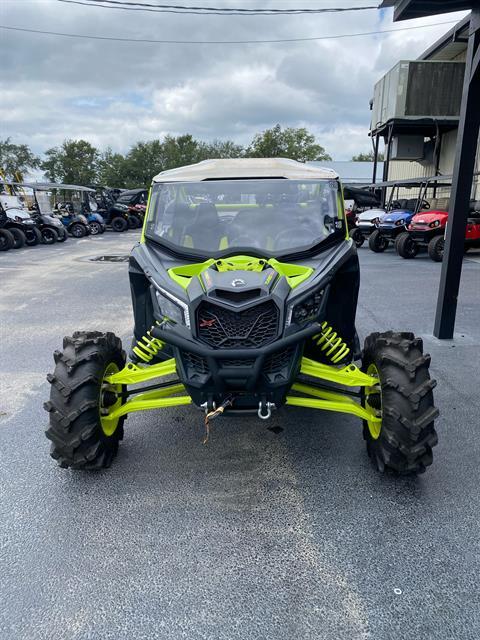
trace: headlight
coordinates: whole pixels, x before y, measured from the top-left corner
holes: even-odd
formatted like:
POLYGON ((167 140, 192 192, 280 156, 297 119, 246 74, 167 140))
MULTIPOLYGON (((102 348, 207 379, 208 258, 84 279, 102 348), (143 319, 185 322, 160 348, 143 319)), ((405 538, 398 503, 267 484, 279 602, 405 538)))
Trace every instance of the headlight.
POLYGON ((432 221, 429 225, 430 228, 434 228, 440 226, 440 221, 438 220, 432 221))
POLYGON ((302 301, 297 303, 293 302, 288 305, 285 326, 288 327, 293 323, 301 325, 314 320, 318 317, 323 301, 324 289, 321 289, 302 301))
POLYGON ((405 224, 405 220, 403 218, 398 220, 395 223, 396 226, 401 226, 405 224))
POLYGON ((188 327, 190 327, 190 321, 188 305, 184 302, 176 297, 172 294, 161 287, 154 282, 156 298, 161 312, 165 318, 175 323, 184 324, 188 327))

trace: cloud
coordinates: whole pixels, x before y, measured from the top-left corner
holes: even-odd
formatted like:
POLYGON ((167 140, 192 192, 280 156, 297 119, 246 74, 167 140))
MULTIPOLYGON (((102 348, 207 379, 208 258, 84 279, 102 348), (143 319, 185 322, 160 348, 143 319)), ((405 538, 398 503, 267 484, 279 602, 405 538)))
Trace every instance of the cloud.
MULTIPOLYGON (((3 64, 0 85, 0 135, 30 144, 36 152, 42 152, 68 138, 85 138, 101 148, 109 146, 124 153, 135 141, 188 132, 204 140, 228 137, 246 145, 256 132, 279 122, 285 126, 307 126, 335 159, 349 159, 353 153, 371 148, 368 132, 370 113, 368 105, 376 81, 400 59, 416 57, 450 27, 446 26, 393 34, 302 43, 245 45, 168 45, 81 40, 14 32, 0 32, 0 58, 3 64)), ((51 0, 40 2, 25 0, 2 5, 1 24, 64 32, 151 39, 215 40, 308 37, 396 28, 410 24, 391 25, 391 12, 356 12, 337 15, 282 17, 207 17, 118 11, 64 4, 51 0)), ((424 24, 463 17, 458 13, 414 22, 424 24)), ((237 0, 221 1, 222 6, 242 6, 237 0)), ((362 4, 361 0, 344 0, 343 4, 362 4)), ((275 2, 262 2, 262 6, 275 6, 275 2)))

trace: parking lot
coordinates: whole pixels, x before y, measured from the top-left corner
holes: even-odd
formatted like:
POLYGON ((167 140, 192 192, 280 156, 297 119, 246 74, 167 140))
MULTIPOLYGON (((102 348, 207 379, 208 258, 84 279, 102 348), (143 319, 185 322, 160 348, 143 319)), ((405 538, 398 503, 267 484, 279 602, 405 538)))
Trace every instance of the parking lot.
POLYGON ((279 410, 268 424, 253 418, 228 417, 214 422, 209 444, 204 447, 202 414, 190 407, 131 415, 125 423, 125 439, 111 468, 98 474, 63 470, 48 456, 49 444, 44 435, 48 414, 42 409, 50 388, 44 376, 53 369, 52 351, 61 347, 62 337, 80 329, 113 330, 129 347, 132 318, 126 261, 91 261, 98 256, 126 256, 139 235, 133 231, 14 251, 0 256, 1 291, 0 488, 0 635, 1 639, 132 639, 272 639, 478 639, 480 624, 479 554, 480 458, 478 403, 480 371, 480 251, 465 257, 455 340, 441 342, 432 337, 433 318, 441 266, 422 254, 414 260, 402 260, 390 250, 381 255, 360 248, 362 279, 357 327, 362 340, 371 331, 393 329, 411 330, 424 337, 425 351, 432 354, 432 376, 438 380, 435 399, 441 413, 433 464, 423 476, 402 478, 376 473, 366 454, 359 421, 353 417, 292 408, 279 410))

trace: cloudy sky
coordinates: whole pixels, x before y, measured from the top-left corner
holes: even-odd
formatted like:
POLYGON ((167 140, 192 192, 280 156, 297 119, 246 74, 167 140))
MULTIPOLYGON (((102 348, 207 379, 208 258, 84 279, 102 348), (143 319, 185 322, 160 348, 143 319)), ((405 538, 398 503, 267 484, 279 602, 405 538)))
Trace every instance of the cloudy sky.
MULTIPOLYGON (((369 103, 375 82, 399 60, 415 58, 453 25, 448 24, 395 33, 297 43, 265 44, 153 44, 80 39, 0 30, 0 139, 9 136, 17 143, 28 143, 38 154, 68 138, 84 138, 101 148, 108 146, 125 153, 133 142, 189 132, 200 139, 229 138, 246 145, 256 133, 279 122, 284 126, 307 126, 336 160, 349 159, 353 153, 369 150, 369 103)), ((68 33, 144 39, 213 40, 252 40, 312 37, 357 33, 459 20, 465 13, 446 14, 427 19, 392 24, 392 10, 306 16, 240 17, 181 15, 126 11, 63 3, 57 0, 0 0, 0 25, 68 33)), ((171 4, 235 7, 322 7, 361 6, 377 4, 376 0, 188 0, 177 2, 171 4)), ((160 4, 160 0, 148 0, 150 4, 160 4)))

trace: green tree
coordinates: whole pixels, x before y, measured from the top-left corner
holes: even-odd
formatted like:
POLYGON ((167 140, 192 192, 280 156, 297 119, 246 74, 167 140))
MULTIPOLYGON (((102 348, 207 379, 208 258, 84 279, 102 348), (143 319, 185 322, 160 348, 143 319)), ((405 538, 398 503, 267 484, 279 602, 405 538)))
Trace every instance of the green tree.
MULTIPOLYGON (((351 160, 353 161, 360 162, 373 162, 374 160, 374 153, 375 152, 371 151, 367 153, 359 153, 358 155, 354 155, 351 160)), ((383 162, 384 158, 384 157, 383 153, 379 153, 378 156, 378 160, 383 162)))
POLYGON ((128 177, 126 181, 125 186, 132 188, 146 186, 150 184, 152 177, 164 169, 165 166, 163 145, 160 140, 155 140, 146 142, 137 142, 130 150, 126 156, 126 174, 128 177))
POLYGON ((32 153, 28 145, 24 144, 17 145, 11 142, 11 138, 9 137, 4 140, 0 140, 0 167, 5 173, 7 177, 11 179, 15 178, 17 171, 21 177, 30 170, 40 167, 40 159, 32 153))
POLYGON ((165 169, 170 169, 197 162, 203 159, 202 154, 202 143, 194 139, 191 134, 186 134, 176 137, 168 135, 164 138, 163 144, 164 154, 165 169))
POLYGON ((246 152, 246 157, 285 157, 303 162, 315 160, 331 160, 330 156, 321 145, 316 142, 314 135, 309 132, 306 128, 286 128, 282 130, 280 124, 276 124, 272 129, 268 129, 256 135, 246 152))
POLYGON ((203 147, 202 153, 204 157, 201 159, 211 159, 215 158, 220 159, 224 159, 239 158, 245 156, 245 149, 240 145, 235 144, 232 140, 222 140, 216 139, 209 143, 202 143, 203 147))
POLYGON ((109 147, 104 152, 100 154, 97 165, 97 180, 99 184, 112 187, 123 188, 129 180, 128 160, 120 153, 114 153, 109 147))
POLYGON ((60 147, 55 147, 45 151, 46 159, 42 162, 41 166, 50 180, 66 183, 85 185, 96 182, 97 173, 97 164, 99 157, 99 152, 95 147, 85 140, 65 140, 60 147))

